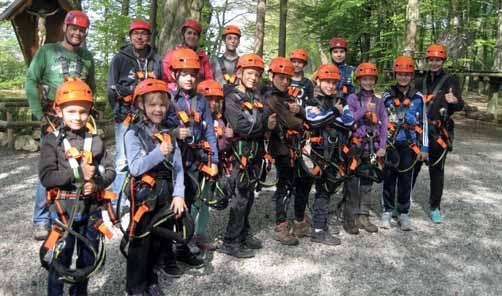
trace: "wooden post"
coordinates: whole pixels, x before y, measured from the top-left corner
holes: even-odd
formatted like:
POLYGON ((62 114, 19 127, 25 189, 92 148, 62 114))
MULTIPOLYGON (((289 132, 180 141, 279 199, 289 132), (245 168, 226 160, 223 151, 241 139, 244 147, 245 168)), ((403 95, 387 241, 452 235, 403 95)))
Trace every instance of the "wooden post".
POLYGON ((500 91, 500 80, 496 78, 492 77, 490 80, 490 84, 489 99, 487 109, 488 113, 494 114, 494 118, 495 122, 498 122, 498 102, 500 91))
MULTIPOLYGON (((12 128, 8 128, 7 131, 8 147, 9 149, 13 149, 14 147, 14 135, 13 130, 12 128)), ((12 114, 10 110, 6 110, 6 120, 7 122, 11 122, 12 120, 12 114)))
POLYGON ((482 95, 483 94, 484 86, 484 81, 482 76, 478 76, 478 95, 482 95))

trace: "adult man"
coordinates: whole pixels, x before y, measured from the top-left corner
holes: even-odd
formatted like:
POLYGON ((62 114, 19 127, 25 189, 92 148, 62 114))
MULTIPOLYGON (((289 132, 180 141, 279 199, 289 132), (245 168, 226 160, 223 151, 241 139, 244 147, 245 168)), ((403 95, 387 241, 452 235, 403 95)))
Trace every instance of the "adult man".
POLYGON ((221 56, 216 58, 212 60, 212 68, 214 71, 214 76, 217 81, 223 85, 229 84, 230 85, 237 85, 237 78, 235 74, 236 67, 239 56, 237 54, 237 49, 240 43, 241 32, 239 27, 232 25, 224 26, 224 30, 222 35, 225 46, 225 52, 221 56))
MULTIPOLYGON (((63 83, 66 77, 79 77, 87 83, 91 88, 93 93, 95 93, 95 68, 92 54, 82 46, 85 41, 90 23, 89 18, 84 12, 74 10, 67 13, 64 22, 63 28, 64 38, 62 42, 57 43, 47 44, 38 49, 28 69, 27 74, 25 88, 28 101, 34 117, 39 120, 45 117, 48 113, 52 113, 52 103, 58 86, 63 83)), ((34 238, 38 240, 44 240, 48 234, 49 220, 49 213, 46 204, 46 192, 44 187, 39 183, 36 190, 36 199, 33 219, 34 225, 34 238)))
POLYGON ((117 176, 112 185, 112 190, 119 194, 126 173, 124 169, 126 165, 126 160, 124 152, 124 134, 127 129, 130 118, 132 95, 137 84, 141 81, 148 78, 157 79, 162 79, 162 67, 160 58, 155 52, 153 48, 150 44, 151 31, 151 27, 149 23, 143 20, 135 20, 130 23, 129 32, 130 44, 123 46, 117 54, 113 58, 110 65, 108 74, 107 85, 108 98, 114 114, 115 134, 116 151, 115 158, 115 165, 117 176))

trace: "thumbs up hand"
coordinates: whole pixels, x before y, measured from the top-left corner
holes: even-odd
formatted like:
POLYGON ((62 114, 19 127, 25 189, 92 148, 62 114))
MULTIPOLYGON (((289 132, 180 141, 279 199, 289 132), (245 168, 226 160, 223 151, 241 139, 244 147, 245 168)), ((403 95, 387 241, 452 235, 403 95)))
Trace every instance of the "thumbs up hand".
POLYGON ((457 103, 458 101, 458 100, 454 94, 453 93, 452 88, 450 88, 448 92, 445 95, 445 99, 448 103, 453 104, 457 103))

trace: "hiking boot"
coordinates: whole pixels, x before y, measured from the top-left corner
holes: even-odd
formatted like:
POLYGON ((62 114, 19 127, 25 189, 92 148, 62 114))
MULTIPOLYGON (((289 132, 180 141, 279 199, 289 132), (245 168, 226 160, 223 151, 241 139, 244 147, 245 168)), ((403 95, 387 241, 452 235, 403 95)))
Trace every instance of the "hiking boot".
POLYGON ((332 246, 339 245, 341 244, 341 240, 337 237, 333 236, 327 231, 322 230, 317 232, 316 232, 314 228, 311 233, 311 241, 314 242, 332 246))
POLYGON ((153 284, 148 287, 146 291, 150 296, 166 296, 157 284, 153 284))
POLYGON ((200 259, 195 255, 191 253, 187 253, 189 254, 184 254, 180 256, 176 256, 176 260, 184 263, 191 267, 198 269, 203 267, 206 265, 205 264, 204 260, 200 259))
POLYGON ((33 236, 35 240, 39 241, 43 241, 48 237, 49 231, 49 226, 46 224, 35 224, 33 230, 33 236))
POLYGON ((407 214, 401 213, 399 217, 398 222, 400 226, 401 230, 406 231, 410 231, 412 230, 410 216, 409 218, 409 214, 407 214))
POLYGON ((359 234, 359 228, 354 219, 344 219, 343 226, 344 231, 349 234, 355 235, 359 234))
POLYGON ((393 215, 391 211, 384 211, 381 218, 381 228, 388 229, 392 228, 391 227, 391 225, 392 215, 393 215))
POLYGON ((370 233, 374 233, 378 232, 378 228, 373 224, 369 221, 369 215, 361 214, 357 216, 357 223, 359 228, 362 229, 363 229, 370 233))
POLYGON ((259 249, 263 248, 263 246, 262 242, 251 234, 248 234, 242 242, 242 245, 247 248, 250 249, 259 249))
POLYGON ((213 244, 207 234, 195 234, 193 238, 193 240, 198 248, 203 251, 215 251, 216 249, 216 247, 214 243, 213 244))
POLYGON ((176 260, 166 260, 162 269, 169 277, 177 278, 181 277, 182 274, 183 276, 184 271, 177 265, 176 260))
POLYGON ((436 209, 431 211, 431 217, 432 221, 436 224, 440 224, 444 221, 443 220, 441 213, 439 209, 436 209))
POLYGON ((308 222, 306 218, 303 219, 303 220, 299 222, 295 220, 294 219, 293 227, 293 231, 294 235, 298 238, 309 237, 311 236, 311 226, 309 222, 308 222))
POLYGON ((288 223, 289 222, 285 221, 275 226, 275 232, 274 239, 278 241, 282 244, 284 245, 295 246, 299 244, 299 242, 297 238, 292 234, 288 226, 288 223))
POLYGON ((250 249, 242 247, 242 245, 238 244, 229 244, 224 242, 217 250, 218 252, 231 256, 242 259, 250 258, 254 257, 254 251, 250 249))

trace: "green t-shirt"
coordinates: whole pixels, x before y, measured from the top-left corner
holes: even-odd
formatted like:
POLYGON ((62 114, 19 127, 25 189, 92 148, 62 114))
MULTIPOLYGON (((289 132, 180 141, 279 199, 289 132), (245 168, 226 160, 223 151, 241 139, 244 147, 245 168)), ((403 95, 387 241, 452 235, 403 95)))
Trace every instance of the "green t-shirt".
POLYGON ((77 58, 80 58, 82 65, 82 69, 79 77, 86 82, 91 88, 94 94, 96 90, 95 79, 95 69, 93 57, 90 51, 84 48, 79 48, 76 52, 70 51, 63 47, 61 43, 52 43, 45 45, 38 49, 28 69, 25 86, 26 94, 29 104, 33 113, 38 120, 44 116, 42 107, 40 90, 43 85, 48 89, 48 100, 54 100, 56 91, 59 85, 64 82, 64 76, 62 63, 58 59, 58 54, 56 48, 59 48, 62 56, 67 60, 69 76, 77 76, 77 58))

